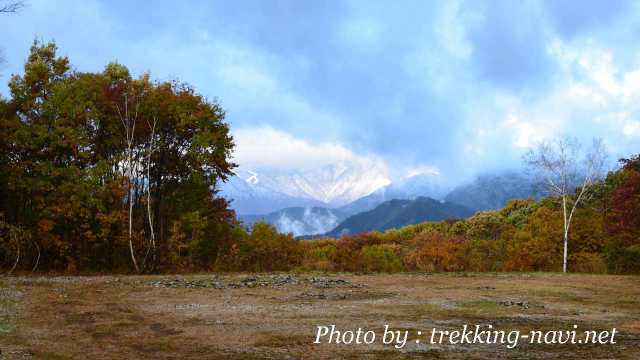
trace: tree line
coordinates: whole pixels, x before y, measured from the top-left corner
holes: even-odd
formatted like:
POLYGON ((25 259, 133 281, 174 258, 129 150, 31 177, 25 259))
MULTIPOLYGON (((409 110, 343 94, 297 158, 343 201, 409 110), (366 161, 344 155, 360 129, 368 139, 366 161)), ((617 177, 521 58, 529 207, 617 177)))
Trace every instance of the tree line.
POLYGON ((590 185, 589 196, 585 196, 584 182, 563 194, 553 194, 539 200, 529 199, 513 199, 503 209, 479 212, 467 219, 428 222, 380 232, 370 232, 333 239, 321 239, 310 241, 295 241, 290 236, 279 234, 268 224, 258 224, 253 230, 259 234, 241 241, 232 258, 235 262, 227 264, 228 269, 249 271, 296 270, 367 272, 442 272, 473 271, 484 272, 513 271, 560 271, 598 273, 623 273, 640 274, 640 154, 620 161, 620 168, 610 172, 605 178, 590 185), (567 230, 568 213, 573 213, 571 231, 567 230))
POLYGON ((73 71, 68 58, 58 56, 55 43, 34 42, 21 75, 14 75, 9 82, 10 99, 0 99, 0 265, 3 273, 39 271, 75 273, 108 272, 227 271, 289 271, 293 270, 390 272, 403 271, 569 271, 624 273, 640 273, 640 154, 620 161, 620 167, 602 179, 593 175, 603 161, 600 143, 596 142, 587 157, 588 171, 576 172, 573 143, 562 140, 553 147, 542 145, 526 158, 548 186, 550 195, 539 200, 527 199, 512 200, 501 210, 480 212, 467 219, 429 222, 386 231, 365 233, 341 238, 298 241, 290 234, 280 234, 271 226, 260 222, 248 230, 239 223, 226 200, 218 195, 219 184, 232 176, 235 165, 230 159, 234 144, 221 105, 198 94, 190 85, 177 81, 153 81, 148 73, 134 79, 124 65, 110 62, 101 73, 73 71))

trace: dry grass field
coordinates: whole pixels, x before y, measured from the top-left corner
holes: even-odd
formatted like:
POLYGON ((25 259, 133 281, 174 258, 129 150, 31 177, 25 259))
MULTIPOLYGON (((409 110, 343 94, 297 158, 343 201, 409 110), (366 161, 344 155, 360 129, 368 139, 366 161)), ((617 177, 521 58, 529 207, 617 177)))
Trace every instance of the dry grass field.
POLYGON ((0 277, 0 359, 368 359, 525 359, 538 358, 561 359, 640 359, 640 277, 624 276, 543 274, 402 274, 394 275, 304 274, 269 274, 62 277, 0 277), (455 329, 464 324, 489 324, 501 329, 524 331, 554 329, 565 330, 576 324, 583 330, 618 329, 617 343, 602 345, 540 345, 523 344, 511 350, 502 345, 444 345, 417 344, 411 335, 406 345, 400 350, 377 342, 371 345, 313 345, 317 325, 333 324, 344 330, 363 328, 380 331, 386 323, 396 329, 409 330, 411 334, 432 328, 455 329))

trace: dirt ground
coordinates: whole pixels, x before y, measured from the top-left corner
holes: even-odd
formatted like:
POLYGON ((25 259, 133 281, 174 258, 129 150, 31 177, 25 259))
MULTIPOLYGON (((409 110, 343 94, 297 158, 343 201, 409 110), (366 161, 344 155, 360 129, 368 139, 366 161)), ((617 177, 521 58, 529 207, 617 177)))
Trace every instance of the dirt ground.
POLYGON ((0 277, 0 359, 362 359, 525 359, 538 358, 561 359, 640 359, 640 277, 595 275, 533 274, 408 274, 386 275, 320 274, 271 274, 67 277, 0 277), (550 345, 522 343, 512 350, 505 345, 469 344, 460 345, 417 343, 417 332, 432 329, 458 329, 464 324, 492 324, 495 328, 507 330, 568 330, 575 324, 582 330, 610 330, 617 327, 616 344, 594 345, 550 345), (395 330, 409 331, 409 341, 399 350, 378 340, 370 345, 314 344, 317 327, 331 324, 340 330, 372 329, 380 337, 385 323, 395 330))

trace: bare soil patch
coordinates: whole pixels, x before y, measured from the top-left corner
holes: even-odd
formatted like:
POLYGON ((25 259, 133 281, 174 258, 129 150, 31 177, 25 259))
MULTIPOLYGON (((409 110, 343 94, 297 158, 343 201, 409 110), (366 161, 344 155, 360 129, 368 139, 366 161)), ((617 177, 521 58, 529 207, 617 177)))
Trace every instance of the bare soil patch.
POLYGON ((640 277, 595 275, 534 274, 400 274, 396 275, 310 274, 270 274, 72 277, 20 277, 0 278, 0 359, 379 359, 521 359, 542 358, 583 359, 640 359, 640 277), (428 330, 434 326, 443 329, 487 322, 506 330, 564 330, 576 323, 582 329, 610 329, 615 326, 620 333, 616 345, 523 345, 511 350, 499 345, 435 345, 408 343, 401 351, 380 345, 313 345, 317 325, 333 324, 342 329, 365 328, 380 331, 386 323, 395 329, 428 330))

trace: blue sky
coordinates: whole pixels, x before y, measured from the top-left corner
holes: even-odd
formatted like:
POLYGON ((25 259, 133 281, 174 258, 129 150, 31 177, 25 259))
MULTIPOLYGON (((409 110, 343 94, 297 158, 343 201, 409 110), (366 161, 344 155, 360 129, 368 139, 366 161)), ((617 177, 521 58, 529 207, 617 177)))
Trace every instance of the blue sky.
POLYGON ((593 136, 603 137, 613 158, 640 151, 640 3, 620 1, 258 1, 158 1, 44 1, 30 0, 20 14, 0 17, 1 45, 6 61, 1 70, 2 92, 7 97, 6 83, 11 73, 19 73, 33 39, 56 40, 61 55, 67 55, 78 71, 98 71, 115 59, 137 74, 147 71, 157 80, 177 78, 191 84, 208 99, 217 99, 224 107, 238 144, 237 159, 245 168, 267 166, 286 168, 311 167, 341 160, 372 162, 383 167, 392 178, 425 171, 436 171, 452 179, 519 165, 522 153, 538 141, 569 133, 587 143, 593 136))

